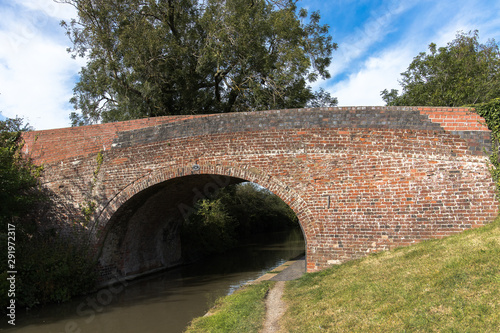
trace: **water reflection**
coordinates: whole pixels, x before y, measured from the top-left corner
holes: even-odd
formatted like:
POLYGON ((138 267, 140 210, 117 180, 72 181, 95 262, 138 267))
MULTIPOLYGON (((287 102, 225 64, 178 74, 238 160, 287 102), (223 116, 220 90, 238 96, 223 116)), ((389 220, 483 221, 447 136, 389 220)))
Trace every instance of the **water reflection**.
POLYGON ((95 294, 85 296, 64 304, 47 306, 24 314, 17 313, 16 328, 8 328, 5 320, 0 324, 0 330, 7 332, 39 333, 46 332, 82 333, 87 332, 97 333, 182 332, 191 319, 203 315, 218 297, 231 293, 243 284, 256 278, 304 252, 304 243, 300 229, 287 233, 261 235, 245 245, 226 254, 213 256, 195 264, 171 270, 134 281, 117 282, 112 286, 95 294))

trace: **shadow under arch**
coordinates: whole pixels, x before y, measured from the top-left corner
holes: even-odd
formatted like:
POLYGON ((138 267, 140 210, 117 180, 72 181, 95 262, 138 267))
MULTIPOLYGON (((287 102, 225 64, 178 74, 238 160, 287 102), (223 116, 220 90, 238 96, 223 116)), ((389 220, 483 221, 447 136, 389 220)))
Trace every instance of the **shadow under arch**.
POLYGON ((102 210, 97 219, 98 228, 95 236, 98 249, 99 270, 101 283, 120 277, 131 278, 181 264, 180 241, 178 229, 182 220, 198 200, 208 196, 219 188, 243 182, 253 182, 268 189, 283 200, 297 215, 306 246, 306 268, 309 237, 313 237, 315 231, 311 224, 314 220, 306 202, 289 186, 256 168, 245 169, 229 165, 191 164, 171 166, 155 170, 136 180, 114 196, 102 210))

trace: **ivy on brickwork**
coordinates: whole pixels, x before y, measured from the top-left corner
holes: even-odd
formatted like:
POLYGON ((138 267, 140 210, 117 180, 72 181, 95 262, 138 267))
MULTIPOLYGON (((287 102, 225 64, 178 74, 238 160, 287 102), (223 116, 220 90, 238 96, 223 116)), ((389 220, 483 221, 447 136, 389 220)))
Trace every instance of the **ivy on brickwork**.
POLYGON ((95 168, 93 175, 94 173, 94 185, 97 180, 97 177, 104 160, 104 157, 102 149, 97 155, 96 161, 97 159, 97 165, 96 170, 95 168))
POLYGON ((99 173, 102 165, 104 161, 104 155, 102 149, 97 155, 96 159, 97 165, 93 173, 93 178, 90 185, 89 192, 89 196, 87 199, 82 205, 81 211, 84 217, 84 226, 88 226, 92 219, 95 213, 97 208, 97 204, 92 198, 92 194, 96 185, 99 173))
POLYGON ((500 138, 500 98, 496 98, 488 102, 480 104, 474 105, 476 112, 485 119, 488 127, 492 132, 492 152, 490 155, 489 159, 491 163, 490 171, 495 182, 497 191, 497 197, 500 201, 500 161, 499 150, 500 146, 499 142, 500 138))
POLYGON ((82 206, 81 211, 84 217, 84 226, 88 226, 93 217, 95 212, 96 212, 96 207, 97 205, 95 201, 91 200, 88 200, 82 204, 82 206))

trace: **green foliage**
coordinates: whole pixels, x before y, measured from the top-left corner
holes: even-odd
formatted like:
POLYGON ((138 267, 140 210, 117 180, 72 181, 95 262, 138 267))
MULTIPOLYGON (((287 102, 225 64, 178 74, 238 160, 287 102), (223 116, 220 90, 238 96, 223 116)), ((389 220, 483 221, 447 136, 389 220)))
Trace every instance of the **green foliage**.
POLYGON ((335 107, 338 103, 338 99, 335 97, 331 97, 331 93, 327 92, 322 88, 320 88, 319 91, 315 92, 314 91, 313 98, 309 100, 306 106, 306 107, 310 108, 327 107, 335 107))
POLYGON ((255 285, 250 285, 240 289, 235 293, 229 296, 219 299, 216 305, 211 311, 210 315, 194 319, 185 332, 254 332, 256 333, 261 331, 266 309, 265 308, 265 300, 266 296, 273 285, 271 282, 265 282, 255 285))
POLYGON ((473 106, 478 114, 485 119, 489 129, 492 131, 492 150, 491 154, 489 158, 491 164, 490 171, 495 182, 497 191, 497 197, 500 201, 500 158, 499 154, 500 144, 500 98, 496 98, 488 102, 476 105, 473 106))
POLYGON ((198 202, 196 208, 196 213, 192 214, 188 220, 183 224, 182 233, 182 243, 184 249, 188 249, 192 254, 201 251, 208 253, 220 253, 234 246, 236 242, 235 231, 238 222, 228 214, 220 198, 211 200, 205 199, 198 202))
MULTIPOLYGON (((19 118, 14 119, 7 119, 4 121, 0 121, 0 222, 1 232, 7 231, 7 224, 17 222, 22 215, 26 215, 35 204, 42 199, 41 193, 38 189, 37 178, 41 171, 41 168, 34 166, 29 160, 24 158, 21 153, 22 145, 20 139, 21 131, 29 130, 29 127, 23 125, 23 120, 19 118)), ((27 222, 22 225, 17 225, 18 229, 25 228, 27 232, 33 230, 34 226, 31 222, 27 222)))
POLYGON ((97 204, 93 201, 87 201, 82 204, 82 206, 81 211, 84 218, 84 225, 87 227, 92 220, 96 211, 97 204))
POLYGON ((244 183, 239 185, 228 187, 222 190, 228 195, 224 195, 224 203, 231 215, 239 222, 238 230, 238 238, 246 237, 252 234, 281 231, 298 226, 298 220, 292 209, 277 196, 266 189, 257 187, 251 183, 244 183))
POLYGON ((478 30, 467 33, 459 32, 454 40, 445 47, 438 48, 433 42, 429 46, 430 55, 423 52, 416 56, 405 72, 401 73, 402 77, 399 84, 403 87, 402 94, 398 96, 398 90, 394 89, 390 91, 386 89, 381 92, 383 100, 389 105, 418 106, 460 106, 487 102, 500 96, 500 53, 498 45, 493 39, 484 44, 479 43, 478 30))
POLYGON ((16 302, 20 305, 27 307, 32 307, 39 304, 67 301, 72 297, 91 291, 95 286, 96 276, 91 254, 88 247, 77 240, 52 233, 36 233, 28 240, 17 242, 17 255, 16 259, 18 273, 16 277, 16 302))
POLYGON ((104 156, 103 151, 100 151, 97 156, 96 159, 97 164, 96 168, 93 173, 94 177, 94 181, 95 181, 99 173, 101 167, 104 161, 104 156))
POLYGON ((62 23, 73 43, 73 48, 69 50, 75 56, 86 56, 89 61, 82 70, 80 80, 75 87, 72 103, 82 114, 73 113, 71 117, 74 125, 168 115, 249 111, 279 108, 302 107, 311 102, 315 105, 335 106, 336 100, 324 92, 313 92, 308 83, 320 78, 329 78, 328 68, 332 53, 337 47, 328 34, 329 26, 320 24, 319 12, 308 13, 305 9, 297 11, 296 0, 208 0, 202 1, 188 0, 166 1, 113 0, 96 2, 91 0, 61 0, 77 8, 78 20, 62 23))
POLYGON ((206 253, 223 252, 235 246, 238 241, 253 234, 282 231, 299 226, 297 217, 291 208, 278 197, 266 189, 257 187, 249 182, 236 185, 231 185, 219 190, 213 197, 199 201, 195 208, 197 212, 190 216, 183 225, 181 234, 184 253, 184 257, 188 258, 195 257, 200 252, 206 253))
MULTIPOLYGON (((18 273, 16 277, 16 305, 30 307, 38 304, 64 301, 75 295, 85 292, 93 288, 94 279, 92 258, 88 253, 88 248, 76 237, 63 237, 51 232, 41 231, 35 221, 36 211, 42 205, 50 205, 50 202, 40 187, 38 181, 42 168, 35 165, 21 153, 22 145, 20 138, 21 131, 30 129, 23 125, 22 119, 8 119, 0 123, 0 247, 7 259, 7 230, 14 230, 15 240, 15 269, 18 273)), ((5 310, 8 301, 7 296, 8 285, 6 278, 8 269, 6 260, 1 260, 0 265, 0 306, 5 310)))

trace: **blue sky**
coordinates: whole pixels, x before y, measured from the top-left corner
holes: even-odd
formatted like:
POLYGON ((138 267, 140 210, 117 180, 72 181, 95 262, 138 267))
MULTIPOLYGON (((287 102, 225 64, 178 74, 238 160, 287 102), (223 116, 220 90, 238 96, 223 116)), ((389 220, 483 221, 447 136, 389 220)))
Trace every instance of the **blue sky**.
MULTIPOLYGON (((454 39, 456 32, 478 29, 482 43, 491 37, 500 42, 500 2, 487 0, 406 0, 402 1, 384 0, 371 1, 337 0, 330 1, 304 0, 299 2, 299 6, 320 11, 323 23, 329 24, 334 41, 339 44, 339 49, 334 53, 330 70, 332 79, 312 83, 314 88, 322 87, 338 98, 340 106, 384 105, 379 92, 384 89, 398 88, 399 74, 404 71, 419 52, 426 51, 429 43, 435 42, 439 47, 454 39)), ((21 116, 37 129, 69 127, 69 113, 74 110, 68 102, 72 95, 72 90, 80 69, 85 64, 83 59, 72 60, 66 49, 70 44, 59 22, 76 16, 72 7, 49 0, 0 0, 0 110, 5 117, 21 116)))

